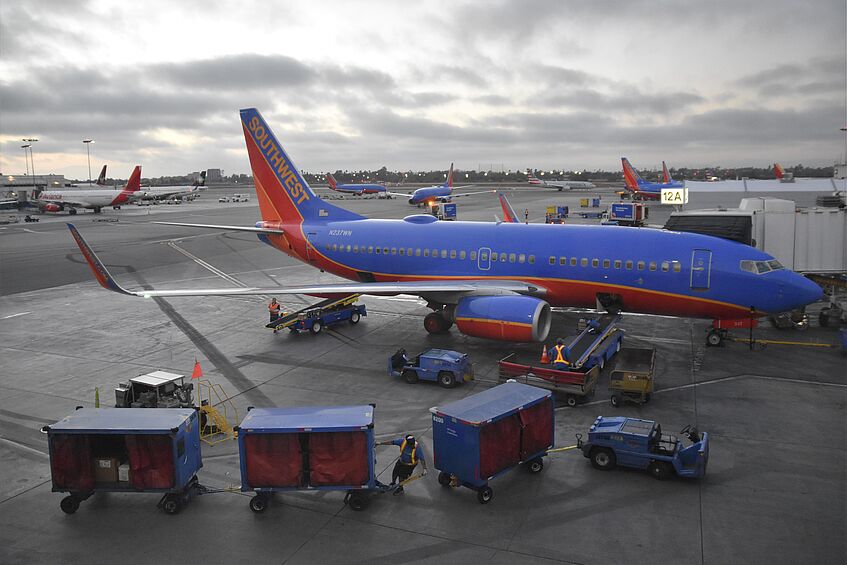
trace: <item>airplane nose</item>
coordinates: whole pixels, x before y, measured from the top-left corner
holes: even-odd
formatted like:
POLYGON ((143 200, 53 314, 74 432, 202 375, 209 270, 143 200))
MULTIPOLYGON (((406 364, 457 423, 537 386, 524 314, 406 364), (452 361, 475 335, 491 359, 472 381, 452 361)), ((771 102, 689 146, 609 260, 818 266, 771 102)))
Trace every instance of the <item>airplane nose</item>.
POLYGON ((791 289, 787 294, 789 299, 796 303, 796 307, 804 306, 818 301, 823 298, 823 290, 818 284, 796 273, 792 273, 793 279, 791 289))

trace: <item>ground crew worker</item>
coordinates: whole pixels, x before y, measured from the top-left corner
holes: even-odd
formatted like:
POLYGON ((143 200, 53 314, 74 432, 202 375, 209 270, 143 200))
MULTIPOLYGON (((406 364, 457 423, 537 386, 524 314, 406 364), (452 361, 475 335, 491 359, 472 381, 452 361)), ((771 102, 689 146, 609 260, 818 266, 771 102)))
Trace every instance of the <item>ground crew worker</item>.
MULTIPOLYGON (((270 303, 269 303, 268 307, 270 318, 269 322, 272 323, 278 319, 280 315, 280 304, 278 303, 276 298, 272 298, 270 303)), ((274 334, 278 330, 274 329, 274 334)))
POLYGON ((400 447, 400 455, 396 463, 392 472, 392 479, 390 485, 392 487, 397 484, 398 478, 401 483, 394 492, 395 495, 403 494, 403 489, 402 482, 408 479, 419 461, 423 468, 421 476, 427 475, 427 465, 425 460, 423 451, 413 435, 409 434, 404 437, 389 441, 377 442, 376 445, 395 445, 400 447))
POLYGON ((559 370, 566 371, 570 369, 570 350, 564 344, 564 342, 561 338, 557 339, 557 344, 553 349, 552 364, 554 369, 559 370))

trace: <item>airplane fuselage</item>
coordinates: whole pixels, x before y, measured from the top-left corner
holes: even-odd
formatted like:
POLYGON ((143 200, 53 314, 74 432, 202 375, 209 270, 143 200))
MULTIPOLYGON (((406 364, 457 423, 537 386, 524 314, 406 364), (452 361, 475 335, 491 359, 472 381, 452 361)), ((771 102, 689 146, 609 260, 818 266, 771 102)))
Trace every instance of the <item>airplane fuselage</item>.
POLYGON ((259 239, 317 268, 351 280, 383 282, 465 279, 519 280, 537 285, 547 291, 538 296, 554 306, 596 307, 599 294, 616 296, 625 311, 693 317, 733 319, 748 317, 752 307, 757 313, 788 311, 821 293, 818 286, 785 268, 758 275, 741 269, 741 261, 768 261, 774 258, 746 245, 703 235, 639 228, 570 225, 558 226, 528 224, 435 221, 431 216, 419 215, 400 220, 359 220, 282 226, 286 235, 260 235, 259 239))
POLYGON ((438 200, 445 201, 449 201, 452 193, 452 188, 446 185, 426 187, 415 190, 411 195, 409 199, 409 204, 415 205, 438 200))
POLYGON ((98 189, 93 190, 51 191, 44 191, 33 200, 36 204, 55 204, 61 207, 67 206, 85 208, 97 208, 111 206, 119 206, 131 201, 132 193, 125 190, 98 189))
POLYGON ((374 194, 387 192, 385 186, 378 184, 368 183, 370 184, 343 184, 330 188, 338 192, 350 193, 358 195, 367 194, 374 194))

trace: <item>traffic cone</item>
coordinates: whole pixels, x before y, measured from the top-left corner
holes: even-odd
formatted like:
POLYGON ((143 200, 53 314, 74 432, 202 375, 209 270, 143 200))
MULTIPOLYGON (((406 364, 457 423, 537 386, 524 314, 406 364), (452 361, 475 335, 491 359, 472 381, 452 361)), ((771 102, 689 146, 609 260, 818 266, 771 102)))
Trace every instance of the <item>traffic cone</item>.
POLYGON ((99 388, 100 387, 96 387, 95 390, 95 408, 100 408, 99 388))
POLYGON ((546 345, 544 345, 542 351, 542 353, 540 363, 543 364, 549 364, 549 359, 546 347, 546 345))

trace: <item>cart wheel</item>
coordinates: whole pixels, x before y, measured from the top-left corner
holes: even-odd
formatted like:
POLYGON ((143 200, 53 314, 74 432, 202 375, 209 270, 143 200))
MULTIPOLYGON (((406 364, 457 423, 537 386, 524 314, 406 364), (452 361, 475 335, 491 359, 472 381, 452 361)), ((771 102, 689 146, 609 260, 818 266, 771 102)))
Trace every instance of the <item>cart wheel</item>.
POLYGON ((360 320, 360 316, 359 312, 354 311, 351 315, 350 319, 350 323, 354 325, 358 323, 360 320))
POLYGON ((538 458, 534 459, 528 463, 528 468, 531 473, 538 473, 542 471, 544 466, 542 459, 538 458))
POLYGON ((618 396, 614 394, 610 396, 610 401, 612 406, 617 408, 620 404, 620 400, 618 396))
POLYGON ((488 485, 478 491, 477 497, 480 504, 486 504, 490 502, 493 496, 493 491, 488 485))
POLYGON ((595 469, 604 470, 608 470, 613 469, 616 465, 616 456, 612 450, 605 448, 594 448, 590 453, 590 457, 592 465, 595 469))
POLYGON ((352 493, 348 500, 348 504, 351 509, 355 511, 362 511, 368 506, 369 500, 368 496, 363 494, 356 493, 352 493))
POLYGON ((319 321, 315 320, 313 324, 310 329, 310 330, 312 334, 316 334, 320 333, 322 329, 322 325, 319 321))
POLYGON ((165 513, 172 515, 179 513, 182 507, 182 502, 179 496, 175 494, 168 494, 162 504, 162 508, 165 513))
POLYGON ((252 511, 256 513, 260 513, 265 511, 268 505, 268 501, 266 496, 262 495, 257 495, 249 500, 249 506, 252 511))
POLYGON ((571 407, 575 407, 577 404, 577 397, 573 395, 567 395, 566 400, 566 402, 567 406, 571 407))
POLYGON ((402 375, 405 380, 408 384, 413 384, 417 383, 419 379, 416 371, 411 369, 407 369, 403 371, 402 375))
POLYGON ((67 514, 73 514, 79 509, 80 501, 73 494, 62 499, 60 503, 60 507, 63 512, 67 514))
POLYGON ((449 487, 452 479, 450 474, 443 471, 438 474, 438 481, 441 486, 445 487, 449 487))
POLYGON ((647 470, 652 476, 659 480, 665 480, 671 477, 671 470, 666 462, 660 461, 652 461, 649 465, 647 470))
POLYGON ((446 371, 441 371, 438 375, 440 385, 445 388, 450 388, 456 385, 456 381, 455 377, 452 372, 446 371))
POLYGON ((714 331, 710 331, 707 336, 707 345, 713 347, 721 345, 722 341, 722 337, 718 332, 714 331))

